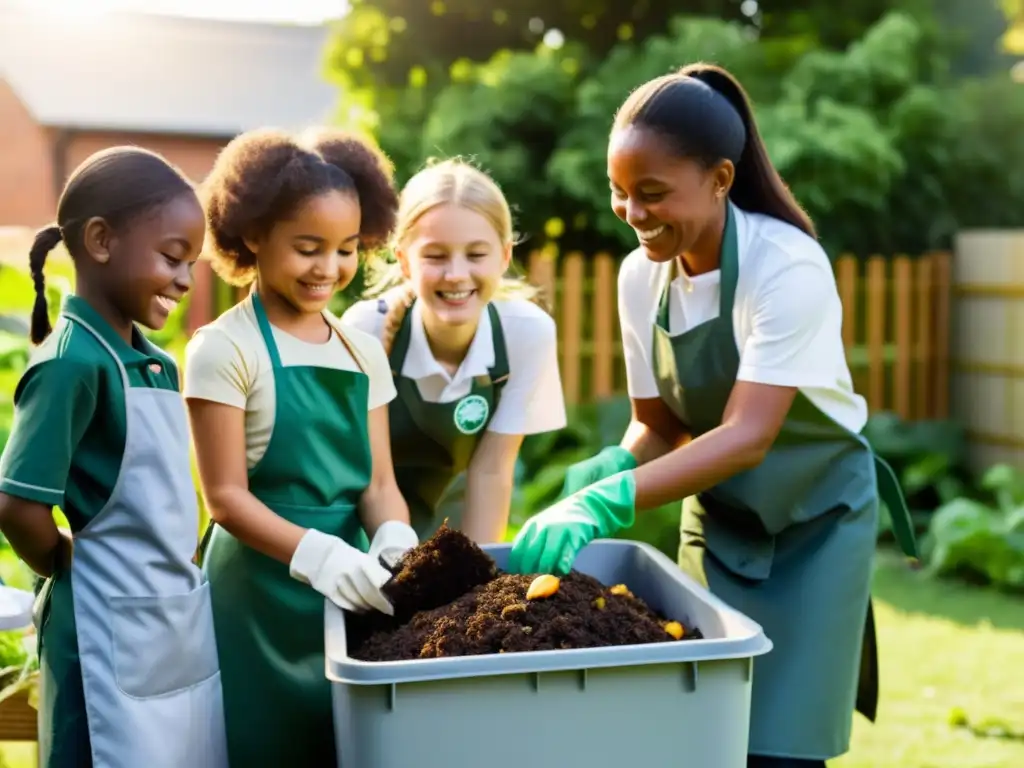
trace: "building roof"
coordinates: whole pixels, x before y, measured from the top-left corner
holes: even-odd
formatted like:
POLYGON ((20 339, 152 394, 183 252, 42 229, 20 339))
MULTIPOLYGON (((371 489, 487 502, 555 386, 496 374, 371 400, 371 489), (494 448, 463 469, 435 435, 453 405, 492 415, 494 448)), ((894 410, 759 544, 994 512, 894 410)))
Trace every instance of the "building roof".
POLYGON ((329 118, 338 96, 337 87, 326 82, 323 72, 323 55, 329 32, 325 26, 239 22, 115 12, 103 16, 59 17, 0 4, 0 74, 40 124, 83 129, 230 136, 262 125, 294 130, 329 118))

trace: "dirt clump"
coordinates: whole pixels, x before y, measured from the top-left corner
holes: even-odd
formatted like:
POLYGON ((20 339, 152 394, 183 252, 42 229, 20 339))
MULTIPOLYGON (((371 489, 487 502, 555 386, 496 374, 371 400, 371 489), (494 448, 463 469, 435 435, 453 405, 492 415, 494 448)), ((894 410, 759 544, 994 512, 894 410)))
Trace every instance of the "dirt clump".
POLYGON ((351 657, 365 661, 390 661, 557 649, 588 648, 685 640, 702 637, 698 629, 682 627, 658 614, 622 585, 605 585, 589 575, 574 571, 552 583, 547 575, 542 588, 533 592, 544 596, 528 599, 526 594, 539 575, 501 573, 491 558, 460 532, 443 526, 435 535, 408 553, 396 567, 395 576, 383 590, 396 608, 394 618, 380 613, 349 615, 347 624, 351 657))

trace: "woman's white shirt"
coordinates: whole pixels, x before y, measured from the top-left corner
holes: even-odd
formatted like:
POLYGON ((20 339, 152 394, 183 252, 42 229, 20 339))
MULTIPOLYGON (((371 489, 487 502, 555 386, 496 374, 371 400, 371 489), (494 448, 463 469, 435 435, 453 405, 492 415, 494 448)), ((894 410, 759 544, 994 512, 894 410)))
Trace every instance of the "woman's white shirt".
MULTIPOLYGON (((739 272, 733 308, 733 329, 740 360, 737 380, 764 384, 796 387, 835 422, 858 433, 868 417, 865 400, 854 392, 841 335, 842 308, 830 260, 817 242, 794 226, 769 216, 745 212, 733 206, 737 219, 738 258, 739 272)), ((618 276, 618 302, 629 395, 635 399, 658 398, 652 355, 653 332, 659 299, 671 265, 651 262, 640 248, 626 256, 618 276)), ((693 277, 678 273, 671 285, 669 297, 669 332, 677 335, 719 315, 720 270, 693 277)))
MULTIPOLYGON (((553 318, 535 304, 525 299, 497 299, 492 302, 500 318, 508 357, 509 377, 502 390, 500 402, 486 429, 502 434, 527 435, 562 429, 567 421, 558 363, 556 326, 553 318)), ((430 349, 422 322, 421 302, 414 302, 410 312, 410 342, 401 374, 415 381, 424 401, 438 403, 451 402, 469 394, 474 376, 486 375, 495 362, 495 353, 489 312, 484 311, 465 358, 453 377, 435 359, 430 349)), ((342 315, 341 321, 377 338, 381 337, 385 320, 377 299, 357 302, 342 315)), ((404 289, 398 288, 383 294, 388 307, 404 289)))

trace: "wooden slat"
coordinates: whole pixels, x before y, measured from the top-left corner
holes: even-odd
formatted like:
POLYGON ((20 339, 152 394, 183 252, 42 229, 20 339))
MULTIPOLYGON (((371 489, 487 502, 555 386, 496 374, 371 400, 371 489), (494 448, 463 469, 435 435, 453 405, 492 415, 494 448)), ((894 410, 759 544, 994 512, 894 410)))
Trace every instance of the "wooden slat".
POLYGON ((599 253, 594 259, 594 284, 591 308, 593 328, 592 387, 592 397, 597 400, 613 396, 614 368, 615 361, 614 348, 616 290, 615 266, 612 257, 606 253, 599 253))
POLYGON ((856 258, 852 255, 847 254, 840 257, 837 261, 836 269, 838 289, 842 305, 843 318, 842 325, 842 336, 844 347, 848 349, 855 344, 856 336, 856 307, 858 266, 856 258))
POLYGON ((915 340, 916 350, 915 394, 913 399, 912 418, 925 419, 932 417, 934 405, 934 349, 933 344, 934 296, 932 260, 926 257, 918 259, 915 263, 914 277, 916 318, 915 340))
POLYGON ((562 378, 566 404, 574 405, 580 402, 581 378, 581 355, 583 298, 584 284, 583 256, 576 251, 565 256, 562 286, 562 299, 560 312, 562 359, 562 378))
POLYGON ((911 390, 913 355, 912 321, 913 315, 913 292, 912 288, 913 274, 912 264, 908 256, 900 255, 895 258, 893 273, 894 289, 893 293, 896 351, 896 360, 894 368, 894 389, 895 411, 904 419, 911 419, 911 390))
POLYGON ((937 419, 947 419, 949 414, 949 391, 950 387, 949 358, 950 330, 950 294, 952 271, 952 254, 948 252, 938 252, 930 255, 933 267, 934 333, 934 404, 932 416, 937 419))
POLYGON ((883 410, 887 405, 885 395, 885 365, 884 354, 887 305, 886 298, 886 265, 883 256, 875 255, 868 259, 867 272, 866 299, 868 362, 868 391, 867 398, 870 411, 883 410))
POLYGON ((542 250, 535 250, 530 253, 528 260, 528 281, 538 288, 546 298, 549 307, 554 311, 556 304, 556 263, 549 253, 542 250))

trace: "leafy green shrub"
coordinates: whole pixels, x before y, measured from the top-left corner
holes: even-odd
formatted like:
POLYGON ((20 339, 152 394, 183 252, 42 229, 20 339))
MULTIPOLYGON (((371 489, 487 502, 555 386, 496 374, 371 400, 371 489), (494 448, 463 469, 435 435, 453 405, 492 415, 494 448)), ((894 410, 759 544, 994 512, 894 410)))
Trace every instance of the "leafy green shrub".
POLYGON ((929 530, 924 542, 924 551, 928 572, 937 576, 955 575, 969 580, 1024 593, 1024 476, 1008 465, 995 465, 985 472, 980 482, 978 498, 960 496, 938 508, 932 518, 929 530))

